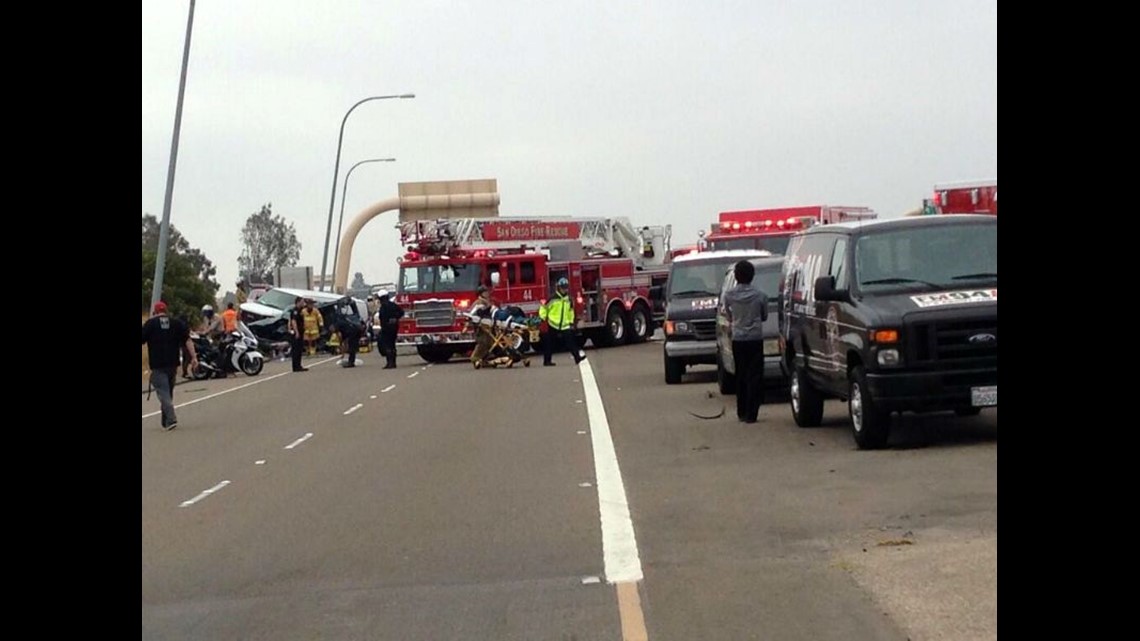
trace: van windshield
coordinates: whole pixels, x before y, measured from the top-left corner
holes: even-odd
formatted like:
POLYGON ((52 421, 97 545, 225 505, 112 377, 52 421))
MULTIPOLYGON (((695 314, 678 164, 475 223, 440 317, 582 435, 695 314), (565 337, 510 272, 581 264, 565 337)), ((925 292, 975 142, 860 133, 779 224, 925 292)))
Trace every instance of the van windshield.
POLYGON ((669 279, 668 298, 681 297, 718 296, 723 283, 726 270, 740 260, 739 256, 713 261, 696 261, 674 262, 669 279))
POLYGON ((790 233, 783 235, 772 235, 745 237, 709 239, 708 248, 713 251, 722 250, 751 250, 755 249, 768 251, 775 255, 785 255, 791 237, 790 233))
POLYGON ((291 294, 278 289, 270 289, 259 297, 256 302, 259 304, 283 310, 294 308, 296 294, 291 294))
POLYGON ((995 287, 997 283, 997 233, 995 224, 962 224, 899 229, 864 235, 858 239, 855 246, 855 275, 860 289, 867 292, 894 291, 905 289, 941 289, 959 287, 995 287))
POLYGON ((775 304, 776 298, 779 293, 779 287, 782 271, 782 264, 778 263, 774 263, 755 267, 757 268, 753 279, 753 286, 763 292, 769 299, 771 304, 775 304))

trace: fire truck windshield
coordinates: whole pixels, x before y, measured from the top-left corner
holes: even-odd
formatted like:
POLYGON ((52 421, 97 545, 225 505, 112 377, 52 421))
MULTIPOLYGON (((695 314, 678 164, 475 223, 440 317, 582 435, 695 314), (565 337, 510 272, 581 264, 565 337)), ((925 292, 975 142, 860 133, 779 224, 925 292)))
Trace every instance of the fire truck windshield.
POLYGON ((444 264, 400 267, 398 293, 405 294, 443 292, 472 292, 478 287, 481 268, 481 264, 444 264))
POLYGON ((992 287, 997 285, 997 252, 996 225, 970 224, 911 228, 868 234, 859 238, 855 245, 855 275, 861 290, 868 292, 957 287, 992 287))
POLYGON ((707 248, 713 251, 722 250, 759 249, 782 255, 786 253, 791 234, 781 235, 749 236, 709 239, 707 248))

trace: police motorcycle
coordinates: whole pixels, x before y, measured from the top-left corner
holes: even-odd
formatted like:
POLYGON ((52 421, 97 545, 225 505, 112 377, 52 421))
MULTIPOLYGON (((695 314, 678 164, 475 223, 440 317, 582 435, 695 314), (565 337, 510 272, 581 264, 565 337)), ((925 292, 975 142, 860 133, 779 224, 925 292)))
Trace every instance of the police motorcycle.
POLYGON ((238 321, 236 330, 224 335, 218 346, 212 345, 207 338, 196 333, 191 334, 198 357, 198 366, 191 372, 193 380, 201 380, 240 371, 249 376, 256 376, 262 371, 264 364, 264 356, 258 349, 259 343, 258 339, 244 322, 238 321), (218 366, 217 349, 223 350, 222 370, 218 366))

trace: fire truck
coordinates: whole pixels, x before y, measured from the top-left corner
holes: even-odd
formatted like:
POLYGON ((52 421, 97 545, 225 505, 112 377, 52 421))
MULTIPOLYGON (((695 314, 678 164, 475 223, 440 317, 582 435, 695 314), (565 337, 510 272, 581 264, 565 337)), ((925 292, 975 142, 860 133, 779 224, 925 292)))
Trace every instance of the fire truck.
POLYGON ((870 207, 814 206, 778 208, 722 212, 707 234, 702 229, 700 247, 704 251, 747 249, 767 250, 773 254, 784 254, 792 234, 814 225, 876 218, 877 214, 870 207))
POLYGON ((986 214, 997 215, 997 180, 990 180, 950 183, 946 183, 934 186, 933 199, 929 202, 935 214, 986 214))
POLYGON ((492 300, 502 308, 517 307, 528 316, 536 315, 540 306, 553 294, 555 283, 564 276, 569 280, 581 338, 589 338, 594 345, 605 346, 645 341, 664 320, 664 302, 660 293, 668 277, 671 226, 634 227, 627 218, 501 218, 495 217, 408 221, 398 225, 406 252, 399 260, 400 268, 395 301, 406 310, 398 329, 397 345, 414 345, 420 357, 429 362, 444 362, 473 349, 475 338, 463 313, 474 303, 478 286, 490 287, 492 300))

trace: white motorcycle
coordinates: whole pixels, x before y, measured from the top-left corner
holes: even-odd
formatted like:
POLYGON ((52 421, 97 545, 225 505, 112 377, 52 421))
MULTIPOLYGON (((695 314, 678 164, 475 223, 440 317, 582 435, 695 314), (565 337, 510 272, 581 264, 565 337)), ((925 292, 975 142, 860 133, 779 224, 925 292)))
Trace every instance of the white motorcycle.
MULTIPOLYGON (((259 343, 257 338, 244 322, 238 321, 237 330, 229 333, 227 339, 223 341, 219 348, 225 350, 225 357, 223 363, 225 374, 239 371, 244 373, 248 376, 255 376, 262 371, 265 359, 258 349, 259 343)), ((209 358, 204 358, 199 354, 198 368, 193 372, 193 378, 200 380, 210 377, 219 373, 212 353, 209 358)))

